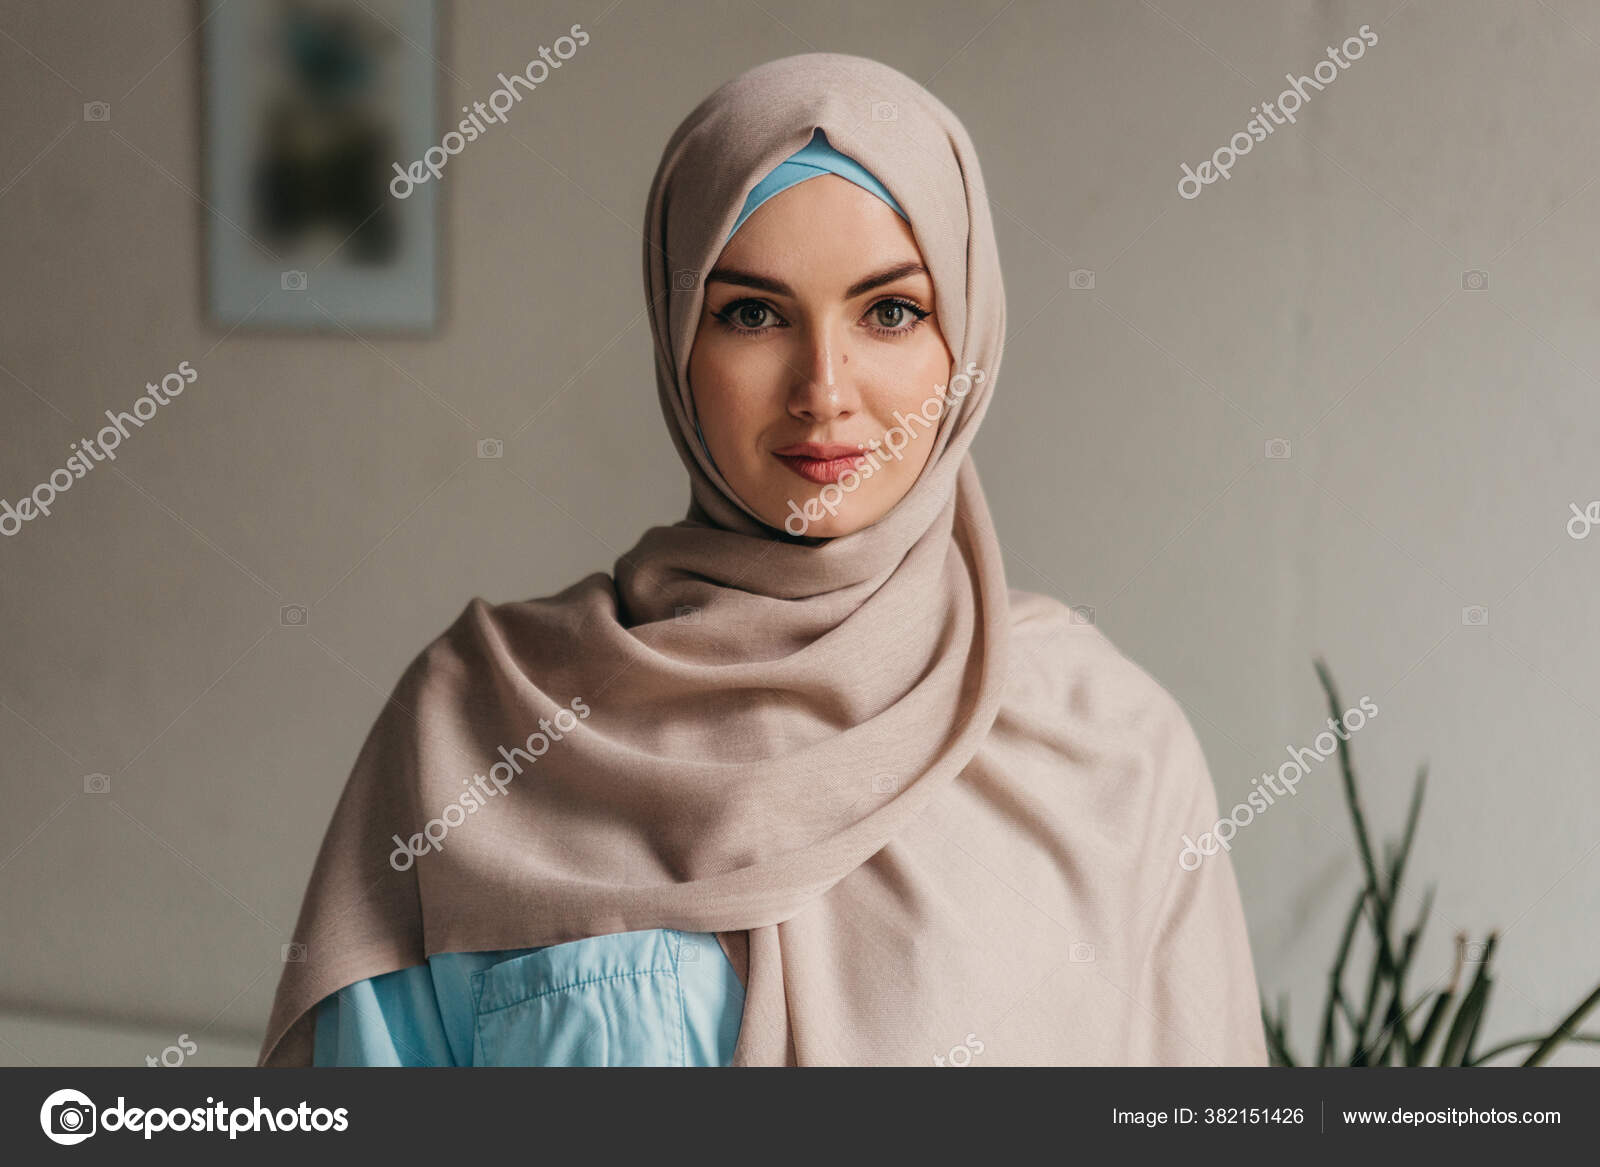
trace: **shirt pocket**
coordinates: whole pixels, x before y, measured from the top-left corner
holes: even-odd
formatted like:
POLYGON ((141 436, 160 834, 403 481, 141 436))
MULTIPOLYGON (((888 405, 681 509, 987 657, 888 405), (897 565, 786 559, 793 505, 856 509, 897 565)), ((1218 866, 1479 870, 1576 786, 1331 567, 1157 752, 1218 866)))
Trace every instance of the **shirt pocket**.
POLYGON ((679 933, 657 929, 595 937, 542 948, 490 966, 470 976, 475 1016, 473 1064, 483 1066, 677 1066, 686 1064, 685 1011, 674 946, 682 941, 679 933))

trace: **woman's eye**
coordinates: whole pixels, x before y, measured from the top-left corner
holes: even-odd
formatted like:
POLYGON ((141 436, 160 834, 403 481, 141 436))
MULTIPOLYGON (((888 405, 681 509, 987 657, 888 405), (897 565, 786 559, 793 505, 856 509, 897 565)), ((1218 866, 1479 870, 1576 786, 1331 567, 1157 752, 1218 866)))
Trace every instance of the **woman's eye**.
POLYGON ((930 314, 906 300, 893 299, 880 301, 868 310, 867 320, 877 331, 885 333, 908 333, 930 314))
POLYGON ((735 315, 738 323, 745 327, 752 328, 759 328, 770 322, 766 319, 771 311, 765 306, 757 304, 745 304, 738 309, 735 315))
POLYGON ((714 314, 716 318, 738 331, 760 332, 779 323, 779 319, 774 311, 767 305, 758 301, 748 300, 737 302, 714 314))
MULTIPOLYGON (((880 301, 868 309, 863 321, 873 331, 885 337, 903 336, 913 331, 931 313, 908 300, 895 298, 880 301)), ((730 304, 720 311, 713 313, 714 318, 732 331, 748 334, 761 334, 772 328, 787 326, 785 322, 769 304, 758 300, 741 300, 730 304)))

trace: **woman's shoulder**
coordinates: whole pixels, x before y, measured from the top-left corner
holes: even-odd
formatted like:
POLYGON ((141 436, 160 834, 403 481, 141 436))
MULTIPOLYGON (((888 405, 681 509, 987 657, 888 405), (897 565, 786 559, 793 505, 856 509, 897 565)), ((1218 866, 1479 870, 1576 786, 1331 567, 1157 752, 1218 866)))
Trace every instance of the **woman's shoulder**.
POLYGON ((1118 647, 1096 622, 1094 610, 1070 606, 1051 596, 1012 589, 1010 595, 1012 616, 1011 675, 1005 717, 1009 728, 1054 739, 1065 757, 1097 759, 1093 771, 1131 779, 1139 775, 1163 788, 1166 799, 1184 802, 1200 794, 1198 780, 1209 780, 1200 743, 1182 704, 1164 685, 1118 647))
POLYGON ((589 618, 589 607, 615 604, 611 576, 596 571, 558 592, 526 599, 494 602, 474 594, 450 623, 423 643, 408 662, 395 688, 409 692, 440 676, 470 677, 486 663, 510 666, 546 645, 556 627, 576 620, 580 624, 589 618))
POLYGON ((1014 681, 1033 687, 1046 684, 1049 696, 1058 697, 1065 707, 1085 715, 1096 714, 1104 718, 1133 719, 1184 717, 1183 710, 1176 698, 1143 667, 1124 653, 1098 625, 1093 607, 1069 605, 1052 596, 1011 589, 1009 594, 1012 620, 1012 669, 1014 681))

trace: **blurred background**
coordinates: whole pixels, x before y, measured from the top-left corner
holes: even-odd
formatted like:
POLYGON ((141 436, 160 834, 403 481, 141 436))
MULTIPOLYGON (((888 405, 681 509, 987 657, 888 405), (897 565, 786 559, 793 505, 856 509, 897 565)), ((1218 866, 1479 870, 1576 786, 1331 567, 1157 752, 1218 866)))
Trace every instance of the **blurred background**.
MULTIPOLYGON (((403 666, 477 594, 497 603, 550 593, 611 564, 648 527, 682 517, 688 487, 659 415, 639 270, 646 191, 667 135, 714 86, 762 60, 816 49, 875 56, 925 84, 965 121, 992 193, 1009 301, 1006 366, 975 451, 1014 586, 1074 603, 1183 703, 1203 743, 1224 809, 1326 726, 1313 657, 1325 658, 1348 707, 1365 695, 1381 710, 1351 741, 1375 836, 1398 834, 1418 762, 1432 770, 1402 903, 1409 920, 1423 885, 1438 883, 1416 986, 1450 977, 1460 934, 1499 933, 1494 1001, 1479 1046, 1552 1027, 1600 981, 1599 605, 1600 437, 1600 9, 1581 0, 874 2, 157 2, 0 0, 0 495, 14 508, 183 361, 197 376, 33 517, 0 518, 0 937, 0 1062, 8 1064, 253 1064, 311 863, 356 751, 403 666), (1177 183, 1364 24, 1377 41, 1195 198, 1177 183), (577 23, 590 40, 403 198, 396 174, 577 23)), ((1294 1042, 1309 1046, 1341 926, 1363 877, 1331 758, 1231 843, 1263 994, 1289 994, 1294 1042)), ((1565 1049, 1556 1062, 1600 1063, 1590 1046, 1565 1049)))

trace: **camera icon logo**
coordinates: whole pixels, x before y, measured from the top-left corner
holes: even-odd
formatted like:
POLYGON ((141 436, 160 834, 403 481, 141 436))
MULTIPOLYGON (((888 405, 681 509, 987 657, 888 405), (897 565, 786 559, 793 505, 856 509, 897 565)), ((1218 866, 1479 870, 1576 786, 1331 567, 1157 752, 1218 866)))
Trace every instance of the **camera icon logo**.
POLYGON ((1568 503, 1573 517, 1566 522, 1566 530, 1569 537, 1575 540, 1584 540, 1596 525, 1600 525, 1600 499, 1588 503, 1584 509, 1580 510, 1576 503, 1568 503))
POLYGON ((302 605, 286 605, 280 608, 280 625, 287 627, 303 627, 307 624, 308 614, 307 608, 302 605))
POLYGON ((282 290, 287 291, 302 292, 307 289, 307 272, 300 270, 287 270, 282 272, 280 281, 282 290))
POLYGON ((297 942, 290 942, 282 945, 281 956, 283 962, 305 962, 307 954, 307 945, 297 942))
POLYGON ((482 459, 497 459, 503 457, 503 440, 495 438, 488 438, 477 441, 477 458, 482 459))
POLYGON ((1069 961, 1076 963, 1087 963, 1096 961, 1096 950, 1094 945, 1086 942, 1077 942, 1072 944, 1069 953, 1069 961))
POLYGON ((87 122, 108 122, 111 117, 111 107, 109 103, 101 101, 84 102, 83 109, 83 120, 87 122))
POLYGON ((1272 460, 1285 460, 1291 458, 1291 444, 1289 440, 1284 438, 1274 438, 1266 440, 1264 449, 1265 457, 1272 460))
POLYGON ((889 774, 876 774, 871 780, 871 788, 874 793, 892 793, 898 788, 894 776, 889 774))
POLYGON ((108 794, 110 789, 110 779, 107 774, 98 772, 86 775, 84 779, 84 793, 89 794, 108 794))
POLYGON ((674 288, 681 291, 695 290, 699 283, 699 272, 689 269, 679 269, 674 272, 673 279, 674 288))
POLYGON ((1480 605, 1470 605, 1462 608, 1461 613, 1462 624, 1468 626, 1482 626, 1487 625, 1489 618, 1488 608, 1480 605))
POLYGON ((700 958, 700 952, 698 943, 692 939, 682 938, 679 945, 678 958, 680 962, 697 962, 700 958))
POLYGON ((50 1094, 43 1103, 40 1113, 41 1126, 47 1137, 57 1144, 74 1145, 94 1135, 97 1128, 97 1110, 94 1103, 83 1093, 70 1089, 61 1089, 50 1094))
POLYGON ((894 103, 886 101, 877 101, 872 103, 871 116, 873 121, 893 121, 898 119, 898 108, 894 103))
POLYGON ((1077 625, 1091 625, 1095 623, 1095 607, 1088 605, 1075 605, 1070 608, 1070 623, 1077 625))
POLYGON ((1462 272, 1462 289, 1467 290, 1486 290, 1488 286, 1488 273, 1482 270, 1475 269, 1462 272))
POLYGON ((684 623, 698 623, 700 619, 700 610, 697 606, 683 605, 675 606, 674 618, 684 623))
POLYGON ((1069 272, 1069 285, 1074 290, 1093 290, 1096 286, 1096 272, 1089 269, 1075 269, 1069 272))
POLYGON ((1486 959, 1487 949, 1485 942, 1468 940, 1465 935, 1457 935, 1457 946, 1460 961, 1464 964, 1480 964, 1486 959))

